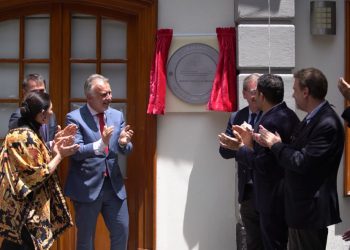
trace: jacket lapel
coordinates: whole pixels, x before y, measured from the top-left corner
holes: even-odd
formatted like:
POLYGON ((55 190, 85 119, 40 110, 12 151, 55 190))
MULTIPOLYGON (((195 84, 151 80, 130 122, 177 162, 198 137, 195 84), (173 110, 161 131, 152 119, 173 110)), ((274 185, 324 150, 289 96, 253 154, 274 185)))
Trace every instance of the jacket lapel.
POLYGON ((82 118, 84 121, 93 132, 93 134, 96 139, 97 140, 101 138, 100 132, 95 120, 93 116, 90 112, 87 106, 88 105, 84 105, 81 110, 81 114, 82 118))

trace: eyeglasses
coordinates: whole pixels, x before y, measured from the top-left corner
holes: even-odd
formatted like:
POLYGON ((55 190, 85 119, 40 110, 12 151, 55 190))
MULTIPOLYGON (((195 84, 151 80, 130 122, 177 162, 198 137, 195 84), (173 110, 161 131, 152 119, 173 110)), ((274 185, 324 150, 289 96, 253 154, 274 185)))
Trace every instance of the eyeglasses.
POLYGON ((256 95, 257 93, 257 89, 248 89, 250 90, 246 89, 244 91, 251 95, 256 95))
POLYGON ((34 89, 29 92, 34 92, 38 93, 41 92, 41 93, 45 92, 45 89, 34 89))

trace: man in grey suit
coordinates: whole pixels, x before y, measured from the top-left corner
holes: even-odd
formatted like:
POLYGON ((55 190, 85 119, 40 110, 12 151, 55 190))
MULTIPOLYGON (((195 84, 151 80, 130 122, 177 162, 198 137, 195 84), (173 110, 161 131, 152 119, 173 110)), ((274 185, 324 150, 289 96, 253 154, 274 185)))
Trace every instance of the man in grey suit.
POLYGON ((78 152, 70 157, 69 171, 66 182, 65 189, 65 194, 72 200, 75 210, 75 220, 77 228, 77 250, 90 250, 94 249, 94 242, 97 217, 101 213, 103 217, 110 234, 111 249, 120 250, 124 250, 127 248, 129 221, 126 192, 120 168, 118 164, 118 154, 127 154, 131 152, 132 148, 131 140, 133 133, 129 125, 125 125, 123 114, 119 111, 109 107, 112 96, 109 80, 103 76, 98 74, 92 74, 86 81, 84 87, 87 103, 82 107, 67 114, 67 125, 74 124, 78 126, 78 130, 75 139, 75 143, 79 144, 80 148, 78 152))
MULTIPOLYGON (((25 78, 22 84, 23 97, 25 97, 28 93, 33 92, 46 92, 46 82, 43 76, 39 74, 35 73, 31 74, 28 74, 25 78)), ((58 130, 56 119, 54 113, 50 118, 49 123, 41 126, 40 130, 39 132, 43 139, 50 148, 51 144, 51 143, 54 139, 55 135, 58 130)), ((21 116, 19 107, 15 112, 11 114, 8 127, 11 129, 16 128, 18 120, 21 116)))

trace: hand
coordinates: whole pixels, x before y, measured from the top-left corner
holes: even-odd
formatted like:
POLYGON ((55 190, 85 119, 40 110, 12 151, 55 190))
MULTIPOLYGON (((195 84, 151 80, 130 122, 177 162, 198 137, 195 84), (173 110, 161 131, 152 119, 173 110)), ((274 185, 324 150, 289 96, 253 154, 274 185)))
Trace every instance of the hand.
POLYGON ((342 236, 343 240, 348 241, 350 240, 350 229, 346 231, 342 236))
POLYGON ((231 137, 225 134, 226 133, 221 133, 218 135, 220 146, 235 151, 244 146, 242 139, 238 133, 234 131, 233 132, 235 136, 236 137, 231 137))
POLYGON ((253 140, 252 136, 253 130, 252 130, 250 125, 248 124, 250 126, 247 126, 244 124, 240 125, 233 125, 232 128, 233 132, 234 132, 238 133, 242 140, 243 144, 251 149, 253 149, 253 140))
POLYGON ((130 125, 126 125, 122 130, 120 134, 118 142, 120 146, 124 146, 131 141, 132 135, 133 137, 134 132, 135 131, 131 130, 131 126, 130 125))
POLYGON ((341 93, 344 97, 345 98, 348 100, 350 100, 350 84, 347 83, 343 78, 344 77, 340 77, 338 81, 338 87, 341 93))
POLYGON ((109 126, 111 127, 104 126, 103 132, 101 136, 102 140, 106 146, 107 145, 109 144, 109 141, 111 137, 114 130, 114 126, 109 126))
POLYGON ((280 136, 276 131, 275 134, 274 134, 266 129, 261 125, 259 125, 259 133, 254 133, 253 135, 253 139, 259 144, 264 147, 266 147, 271 148, 274 144, 282 141, 280 136))
POLYGON ((61 137, 60 138, 57 142, 55 142, 53 147, 53 151, 55 155, 59 155, 62 159, 75 153, 76 153, 80 146, 79 145, 74 143, 74 136, 72 135, 69 136, 61 137))
POLYGON ((53 142, 54 144, 58 142, 61 138, 69 136, 75 136, 76 133, 78 128, 77 125, 73 124, 70 124, 67 126, 62 130, 60 126, 58 124, 58 130, 56 134, 55 135, 53 142))

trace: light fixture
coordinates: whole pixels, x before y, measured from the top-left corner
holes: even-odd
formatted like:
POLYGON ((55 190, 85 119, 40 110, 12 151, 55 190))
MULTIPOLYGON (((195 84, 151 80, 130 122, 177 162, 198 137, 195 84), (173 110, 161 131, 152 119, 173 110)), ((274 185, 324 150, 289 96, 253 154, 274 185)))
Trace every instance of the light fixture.
POLYGON ((311 1, 310 4, 310 26, 311 34, 314 35, 335 35, 336 33, 336 1, 311 1))

